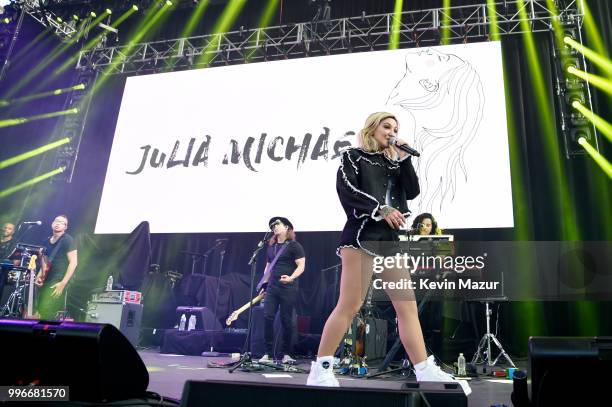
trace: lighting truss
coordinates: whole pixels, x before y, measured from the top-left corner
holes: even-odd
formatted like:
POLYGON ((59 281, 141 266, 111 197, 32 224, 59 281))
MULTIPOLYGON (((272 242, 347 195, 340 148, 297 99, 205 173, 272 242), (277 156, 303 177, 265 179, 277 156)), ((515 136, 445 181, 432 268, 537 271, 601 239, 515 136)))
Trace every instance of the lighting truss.
POLYGON ((54 34, 64 41, 70 39, 77 33, 77 29, 75 27, 75 23, 73 20, 67 21, 59 20, 57 15, 50 11, 40 7, 39 0, 21 0, 16 2, 18 6, 35 20, 46 27, 52 27, 54 34))
MULTIPOLYGON (((80 52, 76 68, 103 70, 108 74, 117 74, 155 72, 171 69, 179 69, 309 56, 384 49, 388 49, 395 13, 390 13, 337 19, 326 22, 310 22, 253 29, 136 44, 105 47, 80 52), (204 54, 209 54, 207 58, 200 58, 204 54), (209 61, 205 64, 198 61, 209 61)), ((472 42, 488 40, 490 36, 490 24, 486 2, 482 4, 402 12, 399 30, 400 47, 439 45, 441 30, 448 30, 450 42, 472 42)), ((530 32, 544 32, 552 30, 553 13, 546 6, 546 0, 525 0, 521 3, 510 0, 496 3, 497 28, 500 35, 524 34, 519 13, 524 8, 527 12, 530 32)), ((579 12, 575 0, 567 2, 557 10, 559 18, 565 21, 574 21, 581 27, 583 15, 579 12)))

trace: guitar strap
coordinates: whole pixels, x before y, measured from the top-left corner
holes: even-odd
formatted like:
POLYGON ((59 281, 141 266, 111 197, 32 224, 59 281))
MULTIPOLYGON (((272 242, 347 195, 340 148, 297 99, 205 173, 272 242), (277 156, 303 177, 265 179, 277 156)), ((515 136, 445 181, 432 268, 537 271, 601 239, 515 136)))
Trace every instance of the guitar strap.
POLYGON ((277 261, 288 246, 289 242, 288 240, 280 249, 273 260, 257 285, 256 292, 260 292, 259 291, 264 283, 268 282, 271 275, 271 273, 275 266, 277 261))
POLYGON ((55 246, 49 255, 47 257, 52 263, 60 247, 60 243, 64 237, 66 235, 63 235, 56 241, 55 246))

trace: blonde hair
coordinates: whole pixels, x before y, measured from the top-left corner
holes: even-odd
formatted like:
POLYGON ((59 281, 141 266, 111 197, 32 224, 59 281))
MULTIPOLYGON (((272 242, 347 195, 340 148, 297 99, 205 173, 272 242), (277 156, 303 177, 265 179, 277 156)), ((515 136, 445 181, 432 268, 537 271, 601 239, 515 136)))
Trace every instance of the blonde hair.
MULTIPOLYGON (((377 129, 381 122, 388 118, 391 118, 399 124, 398 120, 393 114, 386 112, 376 112, 369 115, 365 122, 364 126, 358 134, 358 145, 367 152, 378 152, 380 149, 380 145, 374 137, 375 130, 377 129)), ((398 154, 393 148, 389 147, 384 150, 384 152, 387 156, 396 159, 398 154)))

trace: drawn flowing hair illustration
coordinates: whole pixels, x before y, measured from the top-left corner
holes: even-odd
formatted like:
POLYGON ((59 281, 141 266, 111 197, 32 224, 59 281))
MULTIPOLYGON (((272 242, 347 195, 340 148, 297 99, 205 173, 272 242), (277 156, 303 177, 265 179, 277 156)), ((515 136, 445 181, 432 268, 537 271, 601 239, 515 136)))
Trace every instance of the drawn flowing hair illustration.
POLYGON ((465 155, 474 139, 482 120, 485 98, 479 74, 470 63, 455 55, 442 53, 429 48, 408 52, 405 58, 405 73, 392 90, 387 100, 387 105, 393 105, 408 114, 408 123, 402 118, 403 128, 400 133, 421 153, 421 158, 415 161, 415 168, 420 180, 421 193, 415 200, 418 207, 413 209, 418 213, 423 212, 440 213, 445 205, 452 201, 462 182, 468 182, 468 166, 465 161, 465 155))

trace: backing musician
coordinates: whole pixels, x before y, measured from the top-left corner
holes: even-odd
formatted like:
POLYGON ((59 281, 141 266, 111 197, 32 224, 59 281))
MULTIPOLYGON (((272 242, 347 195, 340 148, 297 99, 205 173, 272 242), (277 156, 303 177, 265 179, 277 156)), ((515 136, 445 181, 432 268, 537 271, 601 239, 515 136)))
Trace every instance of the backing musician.
POLYGON ((265 346, 265 353, 259 362, 269 362, 273 356, 273 343, 274 335, 273 326, 276 313, 280 307, 280 316, 283 332, 282 342, 283 364, 289 364, 297 362, 290 355, 290 349, 292 334, 292 318, 298 294, 297 279, 303 272, 305 267, 305 256, 303 247, 295 239, 296 235, 292 224, 286 217, 274 217, 269 221, 269 225, 275 235, 270 239, 267 251, 267 260, 262 283, 267 283, 264 304, 264 314, 265 324, 264 328, 265 346))
POLYGON ((41 270, 37 276, 37 284, 42 286, 39 291, 38 304, 38 313, 42 319, 54 319, 58 311, 64 309, 65 303, 65 290, 77 267, 77 249, 73 237, 65 232, 68 228, 68 219, 66 215, 57 215, 51 225, 52 235, 41 244, 44 246, 50 268, 49 270, 41 270))

